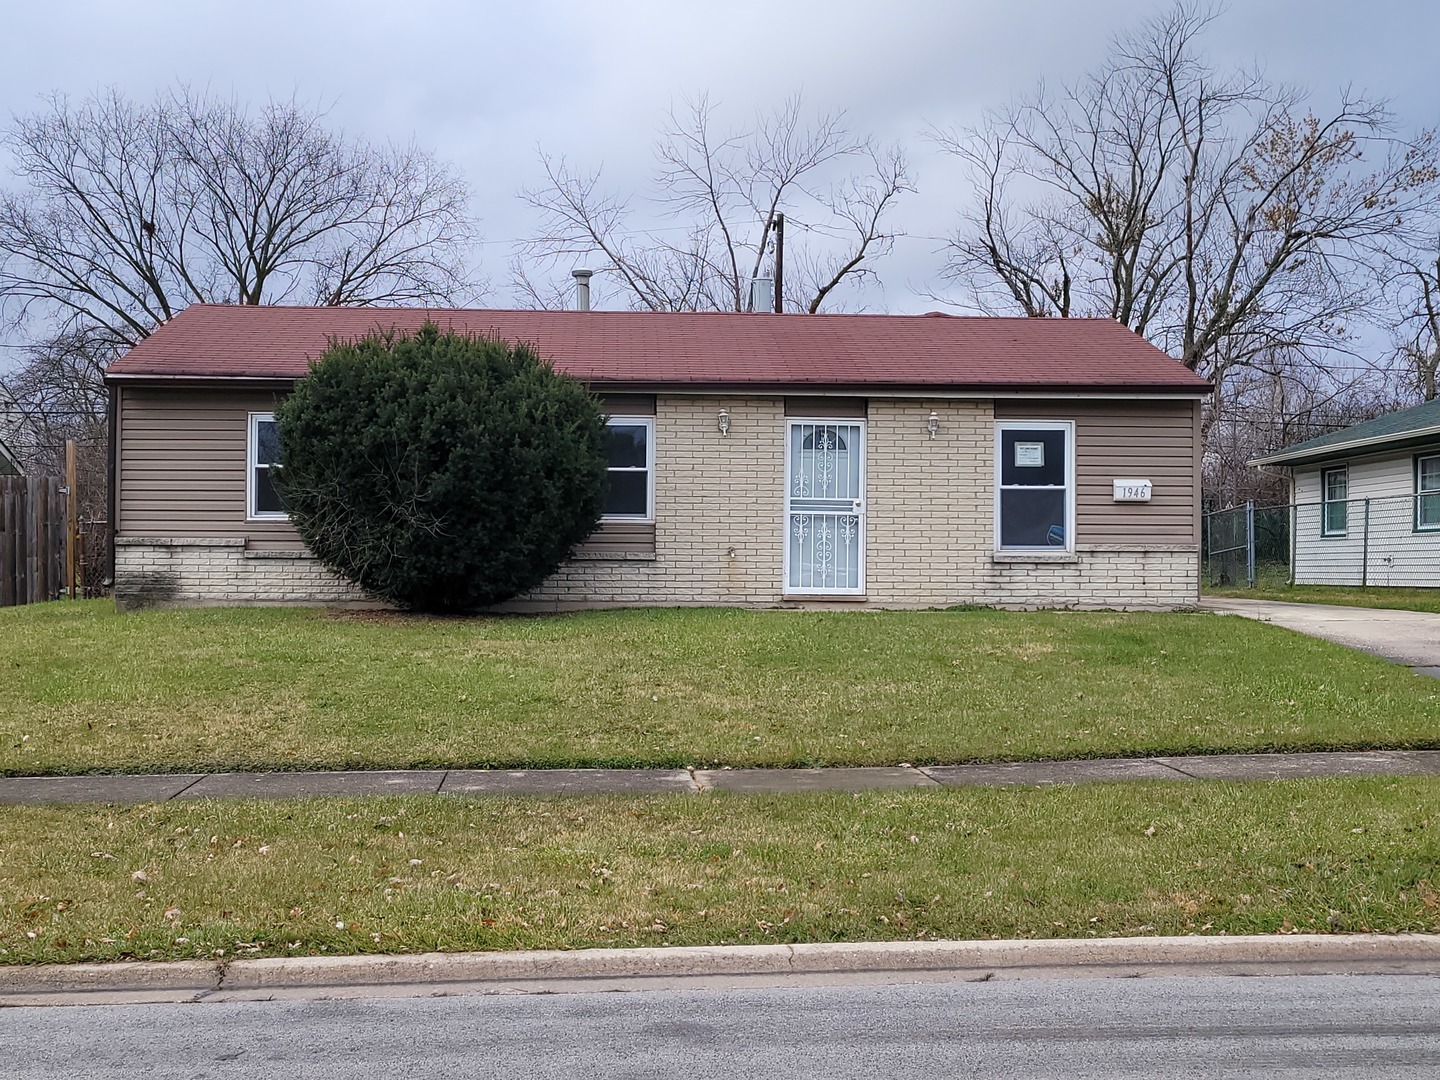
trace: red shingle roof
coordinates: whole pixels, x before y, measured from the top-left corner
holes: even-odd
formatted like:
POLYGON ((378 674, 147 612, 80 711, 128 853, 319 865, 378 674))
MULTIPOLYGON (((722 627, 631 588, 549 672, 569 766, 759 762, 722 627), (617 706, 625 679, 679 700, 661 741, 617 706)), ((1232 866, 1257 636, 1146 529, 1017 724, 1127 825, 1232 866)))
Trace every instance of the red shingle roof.
POLYGON ((112 377, 301 378, 333 339, 354 339, 376 329, 415 330, 429 319, 441 327, 528 343, 559 368, 597 387, 794 387, 1113 390, 1192 393, 1205 392, 1209 384, 1126 328, 1107 319, 1043 319, 931 316, 532 311, 195 305, 181 313, 108 368, 112 377))

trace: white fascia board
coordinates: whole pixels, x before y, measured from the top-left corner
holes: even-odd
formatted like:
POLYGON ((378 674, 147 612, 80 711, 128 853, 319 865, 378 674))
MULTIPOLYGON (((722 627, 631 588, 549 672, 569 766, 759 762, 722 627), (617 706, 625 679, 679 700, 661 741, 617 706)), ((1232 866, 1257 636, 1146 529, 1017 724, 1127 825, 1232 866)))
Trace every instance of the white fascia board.
POLYGON ((1250 460, 1246 463, 1255 467, 1273 465, 1317 464, 1334 457, 1352 456, 1354 451, 1372 447, 1383 447, 1390 444, 1409 443, 1435 436, 1440 439, 1440 425, 1425 428, 1333 444, 1295 453, 1283 451, 1250 460))

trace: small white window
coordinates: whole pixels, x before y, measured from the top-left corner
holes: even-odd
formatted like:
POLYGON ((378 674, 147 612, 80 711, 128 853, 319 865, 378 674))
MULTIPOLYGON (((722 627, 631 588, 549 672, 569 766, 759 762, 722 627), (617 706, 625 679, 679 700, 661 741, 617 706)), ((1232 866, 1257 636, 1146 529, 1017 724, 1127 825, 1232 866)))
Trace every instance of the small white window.
POLYGON ((608 419, 608 480, 603 513, 603 520, 650 522, 654 520, 654 420, 648 417, 617 417, 608 419))
POLYGON ((1072 552, 1074 547, 1074 497, 1073 422, 1007 421, 996 424, 996 548, 1002 551, 1035 551, 1072 552))
POLYGON ((278 469, 280 464, 280 452, 277 423, 273 415, 268 413, 251 413, 249 417, 247 464, 247 517, 252 520, 285 520, 287 515, 272 477, 272 469, 278 469))
POLYGON ((1440 529, 1440 454, 1416 457, 1415 486, 1416 496, 1415 527, 1416 531, 1427 531, 1440 529))
POLYGON ((1348 527, 1348 466, 1323 470, 1321 475, 1322 483, 1322 535, 1329 537, 1345 537, 1348 527))

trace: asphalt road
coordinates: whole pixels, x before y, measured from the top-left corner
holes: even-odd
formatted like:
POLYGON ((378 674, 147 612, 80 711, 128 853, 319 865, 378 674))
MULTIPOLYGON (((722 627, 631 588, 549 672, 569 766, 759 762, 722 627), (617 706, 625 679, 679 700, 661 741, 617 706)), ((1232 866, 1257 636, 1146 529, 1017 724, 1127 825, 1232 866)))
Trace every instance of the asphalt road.
POLYGON ((835 986, 781 989, 433 998, 0 1009, 0 1072, 9 1080, 135 1077, 242 1080, 357 1077, 787 1077, 866 1078, 900 1075, 1005 1078, 1331 1077, 1426 1078, 1440 1077, 1440 977, 1389 976, 1070 979, 873 987, 835 986))

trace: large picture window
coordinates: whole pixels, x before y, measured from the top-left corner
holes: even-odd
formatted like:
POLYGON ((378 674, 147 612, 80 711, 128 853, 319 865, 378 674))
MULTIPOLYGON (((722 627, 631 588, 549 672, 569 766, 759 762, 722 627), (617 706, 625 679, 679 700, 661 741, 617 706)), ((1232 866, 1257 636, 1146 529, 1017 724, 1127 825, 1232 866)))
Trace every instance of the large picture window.
POLYGON ((249 417, 247 488, 247 517, 253 520, 285 519, 287 515, 273 480, 272 470, 280 468, 280 453, 277 423, 273 415, 268 413, 252 413, 249 417))
POLYGON ((996 424, 996 547, 1002 551, 1074 551, 1073 423, 1067 422, 1012 421, 996 424))
POLYGON ((1348 466, 1323 470, 1321 474, 1322 500, 1322 536, 1341 537, 1346 535, 1348 527, 1348 466))
POLYGON ((1440 530, 1440 454, 1417 456, 1415 468, 1415 492, 1416 496, 1415 525, 1416 530, 1440 530))
POLYGON ((652 521, 654 517, 654 420, 647 417, 611 417, 608 422, 608 479, 603 516, 607 520, 652 521))

